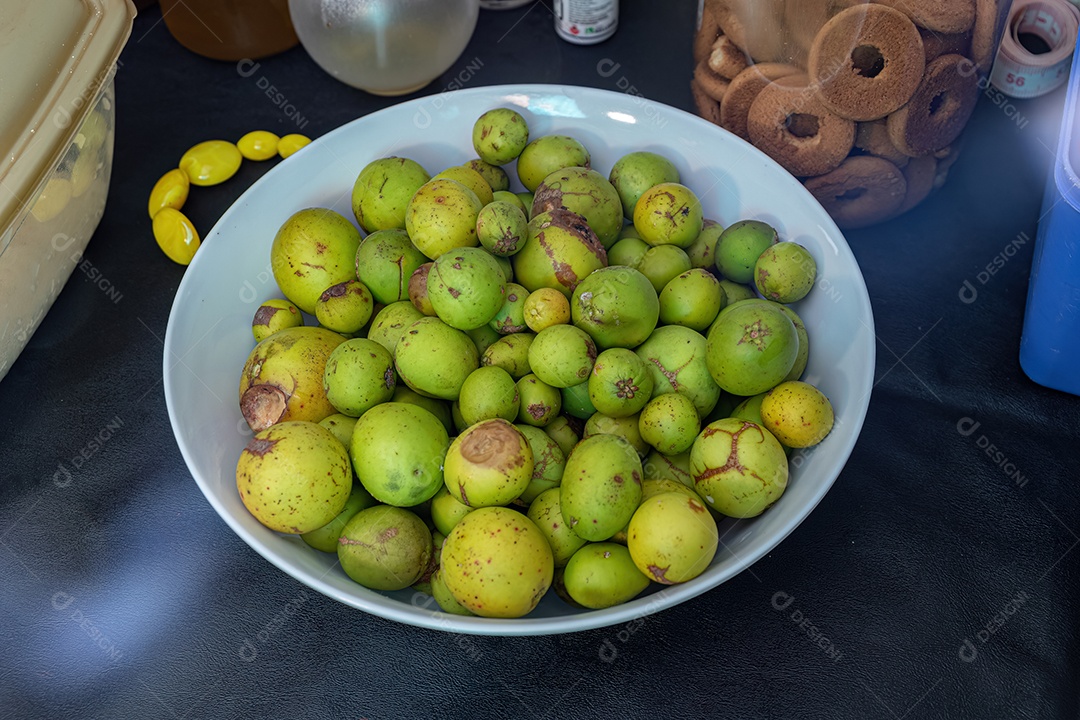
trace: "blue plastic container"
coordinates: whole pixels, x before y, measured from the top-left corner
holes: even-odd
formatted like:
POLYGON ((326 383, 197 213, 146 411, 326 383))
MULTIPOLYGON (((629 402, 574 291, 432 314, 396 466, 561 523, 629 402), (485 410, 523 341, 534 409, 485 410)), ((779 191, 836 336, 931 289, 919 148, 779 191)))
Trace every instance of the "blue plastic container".
POLYGON ((1026 374, 1041 385, 1080 395, 1080 51, 1074 55, 1057 153, 1044 195, 1042 212, 1036 240, 1020 349, 1020 362, 1026 374))

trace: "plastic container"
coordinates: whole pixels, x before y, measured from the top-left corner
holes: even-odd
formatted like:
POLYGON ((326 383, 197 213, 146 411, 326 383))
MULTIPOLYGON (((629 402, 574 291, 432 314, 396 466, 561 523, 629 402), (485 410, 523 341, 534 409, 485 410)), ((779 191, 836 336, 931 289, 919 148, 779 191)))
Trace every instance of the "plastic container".
POLYGON ((1020 350, 1020 363, 1026 373, 1034 382, 1080 396, 1080 52, 1073 59, 1056 157, 1047 182, 1034 250, 1020 350))
POLYGON ((582 45, 589 45, 599 43, 611 37, 617 29, 619 4, 617 0, 555 0, 553 8, 556 34, 565 41, 582 45))
POLYGON ((77 265, 105 292, 117 292, 98 271, 82 259, 82 254, 103 213, 109 184, 114 136, 113 76, 118 55, 129 34, 135 10, 128 0, 0 0, 0 68, 0 93, 5 100, 0 105, 0 185, 6 190, 0 194, 0 379, 8 371, 77 265))
POLYGON ((989 87, 989 73, 1008 14, 1009 0, 722 0, 702 0, 700 24, 693 45, 695 68, 691 87, 699 114, 757 146, 801 180, 842 228, 866 227, 896 216, 919 204, 942 183, 958 155, 962 132, 980 95, 989 87))

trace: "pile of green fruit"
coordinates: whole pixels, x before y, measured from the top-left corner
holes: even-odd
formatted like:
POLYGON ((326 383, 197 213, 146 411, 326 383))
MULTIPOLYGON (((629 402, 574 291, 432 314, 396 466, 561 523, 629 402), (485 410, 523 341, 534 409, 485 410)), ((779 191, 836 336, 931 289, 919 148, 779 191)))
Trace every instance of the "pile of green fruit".
POLYGON ((372 589, 426 591, 449 613, 516 618, 530 613, 550 588, 576 607, 601 608, 629 601, 651 585, 687 582, 708 569, 719 543, 716 519, 757 517, 779 499, 788 484, 788 452, 818 443, 833 427, 833 410, 822 392, 800 380, 810 351, 806 329, 788 304, 802 299, 814 286, 817 265, 804 247, 780 240, 768 224, 747 219, 725 227, 703 218, 700 202, 670 160, 652 152, 633 152, 617 160, 607 178, 590 167, 590 152, 571 136, 550 135, 530 140, 525 119, 514 110, 499 107, 477 119, 472 140, 478 158, 432 177, 414 160, 392 157, 375 160, 359 171, 351 201, 358 226, 328 208, 302 209, 282 224, 271 249, 272 270, 285 299, 270 300, 257 309, 252 326, 256 341, 240 378, 240 409, 255 435, 239 457, 236 483, 245 506, 263 524, 337 556, 347 576, 372 589), (513 193, 505 166, 514 161, 523 192, 513 193), (316 317, 319 327, 304 326, 304 314, 316 317))

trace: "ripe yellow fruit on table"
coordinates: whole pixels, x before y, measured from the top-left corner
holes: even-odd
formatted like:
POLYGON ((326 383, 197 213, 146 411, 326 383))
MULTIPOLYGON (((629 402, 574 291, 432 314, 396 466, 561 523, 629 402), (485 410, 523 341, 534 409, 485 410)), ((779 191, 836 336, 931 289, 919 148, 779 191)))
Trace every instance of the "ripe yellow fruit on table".
POLYGON ((282 158, 286 158, 293 154, 307 145, 311 142, 310 138, 300 134, 290 134, 281 138, 278 144, 278 152, 282 158))
POLYGON ((152 224, 154 237, 162 251, 173 261, 182 265, 188 265, 200 245, 200 238, 194 226, 188 218, 178 210, 167 207, 160 210, 153 218, 152 224))
POLYGON ((275 134, 268 131, 257 130, 245 134, 237 143, 237 147, 244 158, 255 161, 264 161, 270 159, 278 154, 280 138, 275 134))
POLYGON ((179 163, 180 169, 184 171, 191 183, 200 186, 210 186, 222 183, 234 175, 240 167, 243 157, 235 144, 220 140, 212 140, 199 143, 183 154, 179 163))
POLYGON ((190 182, 186 173, 178 168, 165 173, 154 186, 150 194, 148 202, 148 214, 152 219, 162 209, 166 207, 181 211, 189 194, 190 182))

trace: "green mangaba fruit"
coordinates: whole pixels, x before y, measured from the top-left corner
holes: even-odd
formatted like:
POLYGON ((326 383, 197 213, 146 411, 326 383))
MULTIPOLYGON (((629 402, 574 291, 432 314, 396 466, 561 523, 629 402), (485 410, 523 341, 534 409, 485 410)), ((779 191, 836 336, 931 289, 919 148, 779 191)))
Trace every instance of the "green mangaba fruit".
POLYGON ((693 480, 689 473, 689 451, 674 456, 662 454, 654 450, 643 460, 643 469, 645 481, 656 480, 670 480, 681 483, 688 487, 693 487, 693 480))
POLYGON ((703 222, 702 230, 692 244, 685 249, 690 260, 693 268, 710 269, 715 266, 715 250, 718 239, 724 228, 718 222, 705 218, 703 222))
POLYGON ((437 179, 429 181, 419 188, 409 201, 405 216, 405 227, 412 242, 425 256, 433 260, 454 249, 464 247, 474 247, 479 243, 476 234, 476 221, 483 204, 474 192, 459 182, 449 179, 437 179))
POLYGON ((464 166, 473 170, 480 174, 487 183, 493 192, 506 192, 509 188, 509 178, 505 170, 500 166, 486 162, 480 158, 476 158, 464 163, 464 166))
POLYGON ((388 591, 404 589, 416 582, 428 567, 433 549, 432 536, 424 522, 413 513, 402 508, 383 505, 359 511, 345 526, 338 541, 338 557, 342 568, 351 579, 368 588, 388 591))
POLYGON ((583 167, 564 167, 548 175, 535 190, 531 215, 534 216, 563 207, 582 216, 605 248, 610 248, 618 239, 623 224, 622 209, 619 195, 614 186, 597 171, 583 167))
POLYGON ((625 155, 618 159, 612 167, 609 177, 610 181, 617 191, 621 202, 621 209, 625 217, 632 220, 636 205, 641 195, 654 186, 664 183, 679 183, 680 177, 677 169, 671 161, 659 154, 647 151, 636 151, 625 155))
POLYGON ((354 261, 361 239, 360 233, 352 223, 333 210, 322 208, 309 208, 295 213, 283 223, 274 238, 271 249, 271 268, 276 282, 285 296, 305 312, 314 315, 316 302, 325 289, 338 283, 356 279, 354 261))
POLYGON ((511 618, 524 616, 533 610, 551 585, 554 569, 552 552, 547 539, 530 519, 517 511, 501 507, 484 507, 466 515, 447 536, 443 546, 440 574, 454 598, 470 611, 485 617, 511 618))
POLYGON ((429 175, 417 162, 406 158, 389 157, 372 161, 361 170, 354 184, 352 195, 352 207, 358 223, 365 232, 372 233, 380 230, 405 228, 405 216, 408 203, 417 190, 431 179, 429 175))
POLYGON ((809 338, 805 325, 799 315, 793 310, 785 305, 777 304, 778 308, 791 320, 796 330, 798 341, 798 350, 794 364, 784 380, 786 381, 799 380, 805 370, 808 361, 809 351, 809 338))
POLYGON ((566 590, 573 599, 584 607, 592 609, 602 609, 627 602, 643 592, 650 585, 650 578, 643 574, 635 565, 628 549, 622 545, 605 542, 589 544, 575 552, 566 565, 563 579, 566 590))
POLYGON ((497 108, 483 113, 474 124, 472 132, 472 141, 473 147, 480 159, 493 165, 500 166, 508 164, 520 155, 528 143, 529 131, 525 118, 514 110, 507 108, 497 108))
POLYGON ((745 299, 752 299, 756 298, 756 294, 750 286, 732 281, 722 277, 719 282, 725 293, 726 302, 725 307, 745 299))
POLYGON ((436 416, 418 406, 406 403, 386 402, 371 409, 362 416, 355 427, 350 447, 350 455, 357 478, 376 499, 389 505, 408 507, 420 504, 434 496, 443 483, 443 462, 450 443, 446 429, 436 416))
POLYGON ((579 433, 566 417, 560 416, 543 428, 544 432, 557 443, 564 456, 568 456, 572 450, 581 439, 579 433))
POLYGON ((652 246, 669 245, 686 248, 693 244, 702 230, 703 220, 701 205, 695 193, 687 187, 676 182, 666 182, 654 186, 642 193, 634 207, 633 218, 634 226, 643 240, 652 246))
POLYGON ((626 525, 640 502, 641 494, 642 470, 639 455, 625 439, 614 435, 600 434, 585 438, 574 448, 567 459, 561 486, 560 502, 563 519, 580 538, 592 541, 606 540, 626 525))
POLYGON ((659 295, 660 310, 659 319, 664 325, 681 325, 699 332, 707 331, 726 301, 723 289, 716 278, 708 271, 699 268, 692 269, 677 276, 668 282, 659 295))
POLYGON ((389 351, 392 357, 396 357, 397 346, 408 326, 425 316, 413 306, 411 302, 404 300, 388 305, 376 314, 368 331, 367 338, 377 342, 389 351))
POLYGON ((501 418, 512 422, 517 419, 520 406, 520 399, 516 382, 505 369, 495 366, 482 366, 471 372, 462 385, 458 399, 459 410, 465 423, 471 425, 494 418, 501 418))
POLYGON ((635 237, 627 237, 619 240, 608 250, 608 264, 612 266, 625 266, 637 269, 651 246, 639 238, 635 237))
POLYGON ((521 183, 529 192, 535 192, 545 178, 552 173, 563 168, 572 167, 590 168, 590 153, 577 139, 562 135, 547 135, 535 139, 528 143, 519 155, 516 170, 521 183))
POLYGON ((482 207, 478 215, 476 230, 480 244, 493 255, 507 257, 514 255, 522 248, 528 236, 528 221, 525 214, 518 206, 506 201, 496 200, 482 207))
POLYGON ((751 396, 768 390, 783 381, 792 368, 798 353, 798 335, 791 320, 772 303, 765 301, 746 300, 724 309, 708 332, 706 356, 709 371, 715 381, 724 391, 743 396, 751 396))
POLYGON ((644 407, 639 417, 639 429, 642 437, 651 447, 664 454, 675 455, 688 451, 699 433, 701 425, 699 416, 690 397, 680 393, 665 393, 655 397, 644 407))
POLYGON ((560 389, 563 411, 571 416, 583 420, 587 420, 597 412, 589 396, 588 381, 576 385, 560 389))
POLYGON ((533 455, 533 472, 529 483, 516 502, 528 505, 541 493, 549 489, 559 487, 565 467, 565 455, 557 443, 540 428, 523 424, 514 425, 527 440, 533 455))
POLYGON ((329 430, 313 422, 290 421, 279 423, 257 433, 241 452, 236 469, 236 481, 242 503, 260 523, 274 531, 295 534, 310 532, 329 523, 344 507, 352 487, 352 475, 346 450, 329 430))
POLYGON ((410 276, 407 285, 407 294, 412 305, 421 313, 426 316, 433 317, 437 314, 428 294, 428 283, 431 271, 434 266, 434 262, 426 262, 417 267, 410 276))
POLYGON ((374 307, 374 300, 367 287, 356 279, 335 284, 326 289, 317 300, 315 306, 315 315, 320 324, 330 330, 347 335, 353 335, 361 331, 371 318, 374 307))
POLYGON ((708 568, 716 552, 718 541, 718 531, 714 518, 699 500, 678 492, 657 494, 644 501, 634 514, 629 526, 627 546, 634 563, 641 572, 656 582, 669 585, 688 581, 698 576, 708 568))
POLYGON ((426 257, 415 247, 403 229, 388 229, 371 233, 362 242, 357 250, 355 262, 357 278, 366 285, 376 301, 386 305, 409 298, 408 289, 409 281, 414 271, 427 261, 426 257))
POLYGON ((770 246, 778 242, 777 232, 773 227, 764 222, 753 220, 744 220, 735 223, 724 229, 717 241, 714 251, 717 268, 724 278, 740 284, 750 284, 753 280, 755 263, 760 255, 770 246))
POLYGON ((392 398, 396 384, 394 361, 389 352, 377 342, 364 338, 355 338, 338 345, 327 360, 324 373, 324 387, 327 397, 338 412, 353 417, 359 417, 371 408, 392 398))
POLYGON ((494 343, 501 339, 502 335, 492 328, 489 322, 489 324, 465 332, 472 339, 477 348, 477 352, 482 356, 485 351, 494 343))
POLYGON ((636 269, 623 266, 612 266, 596 270, 578 284, 572 295, 571 310, 573 324, 585 331, 601 350, 614 347, 633 348, 646 340, 656 327, 660 309, 658 296, 648 278, 636 269))
POLYGON ((341 413, 336 413, 319 421, 318 424, 331 431, 331 432, 347 449, 350 444, 353 430, 357 421, 357 417, 351 417, 341 413))
POLYGON ((505 303, 505 283, 503 274, 493 257, 482 248, 457 248, 440 256, 435 262, 428 275, 427 286, 428 297, 438 317, 449 326, 461 330, 470 330, 483 326, 492 320, 505 303))
POLYGON ((507 371, 515 380, 519 380, 526 375, 530 374, 529 351, 536 335, 530 333, 517 333, 510 335, 504 336, 487 347, 484 351, 480 362, 481 366, 491 366, 500 367, 507 371))
POLYGON ((285 329, 271 335, 256 345, 249 355, 242 372, 239 389, 239 401, 241 412, 251 429, 257 432, 278 422, 292 420, 308 420, 316 423, 337 411, 327 397, 323 385, 323 376, 327 360, 335 348, 345 341, 344 337, 327 329, 314 327, 297 327, 285 329))
POLYGON ((466 608, 457 601, 447 587, 440 567, 440 571, 436 571, 431 578, 431 595, 443 612, 463 616, 474 616, 475 614, 466 608))
POLYGON ((536 335, 528 350, 528 363, 532 371, 540 380, 554 387, 565 388, 587 382, 597 356, 596 346, 591 338, 583 330, 571 325, 554 325, 543 330, 536 335))
POLYGON ((527 424, 536 427, 543 427, 553 420, 559 413, 562 407, 562 399, 560 390, 543 382, 533 374, 528 374, 517 381, 517 387, 519 402, 518 422, 527 424))
POLYGON ((252 323, 252 331, 256 342, 260 342, 271 334, 283 329, 303 326, 304 322, 302 314, 295 304, 285 299, 270 299, 261 304, 254 315, 252 323))
POLYGON ((529 505, 527 515, 544 535, 551 546, 555 568, 564 567, 573 555, 588 542, 576 534, 563 519, 560 501, 561 493, 559 487, 553 487, 539 494, 529 505))
POLYGON ((651 371, 640 357, 631 350, 623 348, 612 348, 599 353, 588 381, 589 398, 595 410, 612 417, 623 417, 639 413, 652 396, 654 381, 651 371))
POLYGON ((506 335, 528 331, 525 319, 525 302, 529 293, 524 287, 514 283, 507 283, 505 287, 505 299, 503 305, 488 324, 501 335, 506 335))
POLYGON ((373 507, 379 503, 358 483, 354 483, 343 509, 333 520, 321 527, 301 535, 301 539, 309 546, 318 550, 329 553, 337 553, 339 539, 345 526, 354 515, 362 510, 373 507))
POLYGON ((615 435, 627 441, 638 454, 640 458, 644 458, 651 449, 641 435, 640 431, 638 414, 620 417, 613 417, 597 412, 589 417, 584 427, 583 437, 587 438, 601 434, 615 435))
MULTIPOLYGON (((508 190, 495 190, 493 193, 493 201, 505 202, 510 204, 521 210, 527 222, 529 216, 529 208, 526 207, 521 197, 517 194, 508 190)), ((530 208, 531 206, 531 194, 525 192, 524 195, 530 195, 530 208)))
POLYGON ((679 275, 692 269, 691 262, 686 252, 675 245, 660 245, 649 248, 636 268, 647 277, 657 293, 661 292, 670 281, 679 275))
POLYGON ((654 383, 653 396, 670 391, 690 395, 700 416, 705 417, 710 413, 720 397, 720 389, 710 373, 706 358, 707 340, 701 334, 685 327, 675 325, 659 327, 647 341, 634 350, 652 371, 654 383))
POLYGON ((756 517, 775 503, 781 496, 787 486, 789 471, 786 455, 779 441, 768 431, 755 423, 734 418, 726 418, 707 425, 695 441, 690 453, 690 472, 694 482, 694 488, 709 506, 726 516, 738 518, 756 517))
POLYGON ((475 343, 464 332, 454 329, 439 319, 424 317, 408 326, 397 346, 395 364, 400 379, 417 392, 445 400, 457 400, 462 385, 469 374, 480 365, 475 343))
POLYGON ((516 281, 532 292, 544 287, 554 288, 569 297, 580 281, 607 264, 606 251, 583 217, 561 207, 552 211, 533 216, 528 225, 528 236, 523 246, 511 259, 516 281))
POLYGON ((444 466, 444 479, 447 489, 464 504, 474 507, 505 505, 519 497, 531 481, 534 463, 530 444, 521 432, 506 420, 497 418, 482 421, 469 427, 454 440, 446 455, 444 466))
POLYGON ((816 261, 806 248, 794 242, 781 242, 770 246, 758 257, 754 269, 754 284, 760 294, 765 298, 781 303, 790 303, 799 301, 807 295, 813 286, 817 272, 816 261))
POLYGON ((450 167, 435 175, 432 179, 448 179, 457 181, 474 192, 483 206, 493 201, 493 192, 489 182, 476 170, 465 165, 450 167))
POLYGON ((476 509, 463 503, 444 486, 436 494, 431 501, 431 516, 433 524, 438 532, 446 536, 463 517, 476 509))
POLYGON ((448 433, 453 433, 453 426, 450 405, 447 401, 422 395, 403 384, 396 384, 391 401, 415 405, 424 409, 431 413, 442 422, 448 433))

